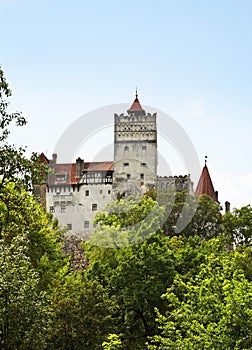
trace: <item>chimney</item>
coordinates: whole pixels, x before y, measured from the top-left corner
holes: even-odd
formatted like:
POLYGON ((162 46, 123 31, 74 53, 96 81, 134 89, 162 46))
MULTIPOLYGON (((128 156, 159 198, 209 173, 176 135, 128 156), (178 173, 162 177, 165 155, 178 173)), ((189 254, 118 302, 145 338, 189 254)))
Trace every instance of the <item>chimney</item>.
POLYGON ((230 212, 230 202, 226 201, 225 204, 225 213, 230 212))
POLYGON ((51 163, 56 164, 57 158, 57 154, 55 153, 53 154, 52 155, 52 160, 50 161, 51 163))
POLYGON ((76 159, 76 175, 77 179, 79 177, 81 177, 83 169, 84 169, 84 160, 79 157, 80 158, 76 159))

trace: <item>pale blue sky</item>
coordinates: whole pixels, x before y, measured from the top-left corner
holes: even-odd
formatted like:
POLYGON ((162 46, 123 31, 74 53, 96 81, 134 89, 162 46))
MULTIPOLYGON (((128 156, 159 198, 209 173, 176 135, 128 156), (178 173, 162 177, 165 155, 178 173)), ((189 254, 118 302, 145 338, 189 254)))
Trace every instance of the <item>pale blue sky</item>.
MULTIPOLYGON (((57 140, 70 123, 85 113, 101 106, 126 102, 131 103, 137 85, 141 103, 162 110, 171 116, 185 129, 197 151, 203 166, 205 152, 209 158, 208 166, 216 188, 219 192, 221 201, 229 200, 234 207, 252 203, 252 164, 251 159, 252 137, 252 2, 243 0, 238 1, 166 0, 89 1, 81 0, 0 0, 1 28, 0 63, 13 91, 12 108, 21 110, 28 118, 29 124, 13 134, 13 140, 18 144, 27 145, 29 150, 44 151, 50 156, 57 140)), ((87 161, 92 156, 88 149, 82 155, 87 161)))

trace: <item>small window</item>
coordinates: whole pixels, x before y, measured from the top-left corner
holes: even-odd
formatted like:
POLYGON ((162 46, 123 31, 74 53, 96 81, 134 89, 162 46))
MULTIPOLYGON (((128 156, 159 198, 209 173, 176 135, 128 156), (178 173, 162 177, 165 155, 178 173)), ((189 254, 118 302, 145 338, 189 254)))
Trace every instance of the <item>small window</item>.
POLYGON ((129 166, 129 163, 124 163, 123 166, 125 167, 129 166))
POLYGON ((130 179, 131 178, 131 174, 127 174, 127 179, 130 179))
POLYGON ((89 196, 89 190, 86 190, 85 192, 85 196, 89 196))
POLYGON ((58 174, 60 175, 56 175, 56 181, 59 182, 65 182, 66 180, 66 175, 62 174, 58 174))
POLYGON ((146 167, 146 163, 141 163, 142 168, 143 167, 146 167))
POLYGON ((100 190, 100 194, 102 194, 102 190, 100 190))
POLYGON ((144 174, 140 174, 140 178, 143 179, 144 179, 144 174))
POLYGON ((127 146, 125 146, 124 149, 124 151, 129 151, 129 147, 127 146))
POLYGON ((67 224, 67 230, 72 230, 72 224, 67 224))
POLYGON ((66 207, 65 206, 61 206, 61 213, 65 213, 66 209, 66 207))
POLYGON ((93 224, 93 228, 96 228, 98 225, 98 223, 96 222, 94 223, 93 224))
POLYGON ((92 211, 97 211, 97 204, 92 204, 92 211))
POLYGON ((49 208, 51 213, 54 213, 55 211, 54 206, 50 206, 50 208, 49 208))
POLYGON ((111 190, 108 190, 108 194, 111 194, 111 190))
POLYGON ((144 145, 143 147, 142 145, 142 150, 145 151, 146 151, 147 147, 144 145))
POLYGON ((89 228, 89 221, 84 221, 84 228, 89 228))

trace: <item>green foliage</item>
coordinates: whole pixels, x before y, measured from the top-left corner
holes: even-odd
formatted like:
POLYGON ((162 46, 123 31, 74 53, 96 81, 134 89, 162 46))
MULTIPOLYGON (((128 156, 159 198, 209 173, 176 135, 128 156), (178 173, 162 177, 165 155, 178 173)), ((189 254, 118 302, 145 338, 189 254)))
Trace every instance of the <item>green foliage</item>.
POLYGON ((244 244, 250 246, 252 241, 252 209, 250 205, 243 207, 239 209, 235 209, 232 213, 230 212, 226 213, 223 218, 223 223, 225 234, 227 238, 230 243, 234 243, 236 245, 240 245, 244 244))
POLYGON ((221 218, 220 212, 221 208, 219 204, 208 196, 206 195, 202 195, 198 198, 194 196, 188 195, 187 191, 183 191, 174 193, 173 191, 165 190, 158 191, 158 201, 160 204, 165 206, 165 216, 166 220, 163 226, 164 234, 171 236, 178 235, 182 235, 186 237, 197 235, 204 239, 208 239, 216 237, 222 233, 221 218))
POLYGON ((164 210, 164 208, 160 207, 150 196, 144 196, 138 199, 132 198, 124 199, 113 201, 107 205, 105 213, 98 213, 95 218, 95 221, 98 225, 98 227, 93 233, 90 239, 91 244, 100 246, 116 248, 124 247, 130 245, 139 243, 159 230, 161 226, 164 210))
POLYGON ((35 272, 27 255, 27 241, 22 237, 18 236, 13 238, 11 242, 7 244, 2 238, 0 241, 0 268, 1 272, 0 279, 0 346, 2 350, 20 349, 45 349, 46 342, 45 341, 46 336, 45 331, 48 325, 47 301, 46 294, 38 290, 39 280, 38 273, 35 272))
POLYGON ((8 144, 8 137, 10 133, 9 127, 13 124, 17 126, 23 126, 26 124, 26 120, 19 111, 11 113, 8 111, 9 103, 8 99, 11 97, 11 91, 5 78, 2 70, 0 66, 0 160, 1 158, 0 167, 0 175, 1 179, 0 188, 4 186, 6 180, 9 181, 15 182, 17 186, 31 190, 32 188, 32 183, 40 183, 44 175, 48 171, 47 167, 39 162, 39 156, 34 152, 29 159, 25 157, 25 148, 21 147, 17 148, 13 145, 8 144))
POLYGON ((61 237, 62 233, 53 223, 49 217, 35 200, 31 194, 24 189, 17 189, 16 184, 5 181, 5 185, 0 189, 0 236, 4 243, 11 243, 15 237, 21 237, 26 239, 27 253, 33 266, 40 274, 41 280, 41 284, 45 284, 50 282, 58 268, 64 264, 62 249, 61 237))
MULTIPOLYGON (((240 252, 228 252, 222 249, 223 244, 217 238, 205 243, 206 247, 209 247, 209 251, 205 257, 205 261, 200 266, 198 273, 196 273, 189 279, 185 279, 183 275, 178 274, 175 279, 172 287, 167 290, 163 297, 168 303, 166 312, 162 314, 158 311, 158 319, 161 335, 155 335, 149 345, 148 349, 212 349, 251 349, 252 345, 252 314, 251 310, 252 304, 252 284, 245 277, 243 271, 236 266, 237 255, 240 252)), ((242 258, 240 254, 239 259, 242 258)))
POLYGON ((109 334, 108 339, 108 341, 103 342, 102 345, 104 350, 118 350, 122 349, 122 343, 118 335, 114 334, 109 334))
POLYGON ((101 345, 107 336, 115 327, 113 323, 114 304, 108 296, 104 288, 96 281, 87 281, 80 272, 64 276, 60 283, 55 285, 52 295, 52 318, 53 326, 50 330, 48 336, 49 349, 73 349, 77 350, 88 349, 92 350, 101 349, 101 345))

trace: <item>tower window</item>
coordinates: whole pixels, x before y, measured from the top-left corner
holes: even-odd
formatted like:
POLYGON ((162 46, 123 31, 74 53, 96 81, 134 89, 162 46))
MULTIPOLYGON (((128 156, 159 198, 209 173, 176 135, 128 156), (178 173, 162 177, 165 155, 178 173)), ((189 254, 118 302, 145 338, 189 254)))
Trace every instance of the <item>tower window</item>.
POLYGON ((129 163, 124 163, 123 165, 126 167, 127 166, 129 166, 129 163))
POLYGON ((131 178, 131 174, 127 174, 127 179, 130 179, 131 178))
POLYGON ((142 168, 143 167, 146 167, 146 163, 141 163, 142 168))
POLYGON ((89 190, 86 190, 85 192, 85 196, 89 196, 89 190))
POLYGON ((124 149, 124 151, 129 151, 129 147, 127 146, 125 146, 124 149))
POLYGON ((140 178, 143 179, 144 179, 144 174, 142 174, 144 173, 140 174, 140 178))
POLYGON ((144 151, 148 148, 145 146, 146 145, 142 146, 142 150, 144 151))
POLYGON ((89 221, 84 221, 84 228, 89 228, 89 221))
POLYGON ((61 213, 65 213, 66 209, 66 207, 65 206, 61 206, 61 213))
POLYGON ((97 211, 97 204, 92 204, 92 211, 97 211))
POLYGON ((67 224, 67 230, 72 230, 72 224, 67 224))
POLYGON ((108 194, 111 194, 111 190, 108 190, 108 194))

